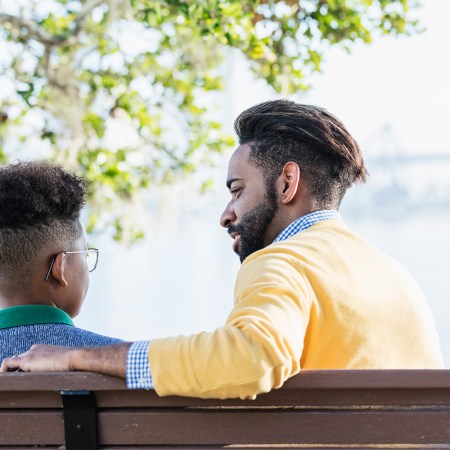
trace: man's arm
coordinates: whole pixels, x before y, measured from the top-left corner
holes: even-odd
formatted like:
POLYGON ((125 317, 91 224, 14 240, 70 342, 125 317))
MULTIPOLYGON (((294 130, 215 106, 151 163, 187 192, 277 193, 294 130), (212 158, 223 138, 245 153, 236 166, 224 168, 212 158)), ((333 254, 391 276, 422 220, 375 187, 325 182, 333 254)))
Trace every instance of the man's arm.
MULTIPOLYGON (((311 305, 310 287, 299 271, 297 260, 284 251, 275 251, 271 249, 261 253, 258 258, 251 258, 243 264, 236 283, 235 306, 224 326, 211 332, 204 332, 193 335, 152 340, 150 345, 145 347, 144 358, 147 369, 140 367, 132 371, 136 383, 129 383, 129 387, 144 388, 154 388, 159 395, 178 395, 211 398, 254 398, 259 394, 281 386, 284 381, 299 372, 305 334, 308 324, 311 305)), ((43 371, 52 370, 79 370, 92 371, 125 378, 127 374, 127 353, 131 353, 138 342, 93 349, 66 349, 38 346, 16 358, 6 360, 1 370, 15 369, 43 371)), ((142 361, 142 355, 137 358, 142 361)))
POLYGON ((298 373, 303 349, 303 344, 311 313, 312 301, 311 289, 305 277, 300 271, 297 258, 291 256, 283 247, 270 246, 259 252, 256 257, 250 256, 243 264, 237 278, 235 290, 235 305, 224 326, 210 332, 204 332, 193 335, 159 339, 152 339, 149 349, 149 359, 154 387, 158 395, 177 395, 208 398, 254 398, 259 394, 281 386, 285 380, 298 373))
POLYGON ((128 350, 132 343, 127 342, 109 346, 90 348, 86 347, 80 348, 73 348, 52 346, 36 345, 32 346, 30 350, 20 355, 3 360, 0 370, 0 372, 4 372, 17 370, 26 371, 91 371, 122 378, 126 378, 127 354, 128 350))

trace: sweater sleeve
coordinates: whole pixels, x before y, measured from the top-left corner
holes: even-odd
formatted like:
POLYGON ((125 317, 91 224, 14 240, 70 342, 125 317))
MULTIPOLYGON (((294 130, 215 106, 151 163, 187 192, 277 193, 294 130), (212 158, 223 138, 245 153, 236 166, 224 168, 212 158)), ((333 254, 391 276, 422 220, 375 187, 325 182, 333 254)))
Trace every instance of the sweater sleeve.
POLYGON ((238 275, 235 288, 235 304, 224 326, 212 332, 204 332, 194 335, 152 340, 149 350, 149 357, 155 389, 159 395, 177 395, 207 398, 254 398, 259 394, 281 386, 285 380, 294 375, 300 370, 300 360, 311 307, 311 296, 306 282, 299 269, 297 261, 282 251, 269 250, 272 246, 247 258, 238 275))

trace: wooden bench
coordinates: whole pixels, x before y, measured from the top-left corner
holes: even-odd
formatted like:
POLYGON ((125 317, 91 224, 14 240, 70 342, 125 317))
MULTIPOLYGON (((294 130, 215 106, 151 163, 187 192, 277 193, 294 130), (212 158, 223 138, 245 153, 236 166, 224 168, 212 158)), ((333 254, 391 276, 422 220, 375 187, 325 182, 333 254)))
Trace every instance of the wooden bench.
POLYGON ((287 382, 283 388, 260 396, 254 401, 228 400, 206 400, 177 397, 158 397, 153 391, 127 390, 122 380, 89 373, 0 373, 0 448, 28 449, 37 447, 87 450, 91 448, 111 449, 186 448, 253 448, 368 449, 391 448, 411 449, 424 448, 443 449, 450 448, 450 371, 305 371, 287 382))

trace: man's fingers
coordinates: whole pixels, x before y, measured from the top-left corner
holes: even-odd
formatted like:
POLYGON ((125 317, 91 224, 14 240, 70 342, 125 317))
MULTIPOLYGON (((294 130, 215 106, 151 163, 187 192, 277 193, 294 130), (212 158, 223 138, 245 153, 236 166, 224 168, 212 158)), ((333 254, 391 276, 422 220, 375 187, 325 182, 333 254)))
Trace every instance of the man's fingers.
POLYGON ((6 358, 2 362, 0 368, 0 372, 6 372, 18 370, 27 371, 31 370, 29 363, 33 360, 36 353, 44 355, 49 349, 51 350, 53 346, 48 346, 39 344, 35 344, 27 351, 21 354, 6 358))
POLYGON ((6 372, 14 370, 18 370, 20 367, 20 358, 19 356, 15 356, 13 357, 4 359, 0 367, 0 372, 6 372))
POLYGON ((69 354, 74 350, 66 347, 51 346, 35 344, 26 352, 11 358, 7 358, 3 361, 0 371, 5 372, 18 369, 24 371, 70 371, 69 354))

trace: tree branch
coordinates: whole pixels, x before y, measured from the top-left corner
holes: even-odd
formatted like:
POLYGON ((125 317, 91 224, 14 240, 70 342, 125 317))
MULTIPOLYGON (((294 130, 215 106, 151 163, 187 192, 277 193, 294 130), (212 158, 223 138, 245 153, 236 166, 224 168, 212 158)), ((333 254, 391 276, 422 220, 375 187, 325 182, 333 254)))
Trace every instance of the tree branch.
POLYGON ((20 29, 26 29, 27 31, 28 37, 32 38, 47 46, 57 45, 60 41, 60 37, 52 35, 46 32, 38 25, 33 21, 24 17, 20 17, 9 14, 4 13, 0 13, 0 23, 10 23, 14 26, 20 29))
POLYGON ((37 23, 30 19, 21 16, 17 16, 5 13, 0 13, 0 23, 10 23, 14 26, 20 29, 25 29, 27 32, 27 37, 34 39, 47 47, 58 46, 77 36, 81 31, 87 17, 92 10, 103 3, 109 3, 109 0, 90 0, 85 3, 73 23, 74 24, 73 28, 70 32, 62 34, 54 35, 48 33, 40 27, 37 23))
POLYGON ((85 3, 83 7, 77 16, 74 22, 75 25, 73 30, 69 37, 73 37, 78 35, 81 30, 84 23, 90 12, 95 8, 103 3, 109 4, 111 2, 107 0, 90 0, 85 3))

